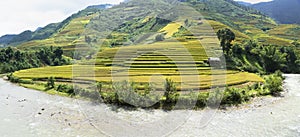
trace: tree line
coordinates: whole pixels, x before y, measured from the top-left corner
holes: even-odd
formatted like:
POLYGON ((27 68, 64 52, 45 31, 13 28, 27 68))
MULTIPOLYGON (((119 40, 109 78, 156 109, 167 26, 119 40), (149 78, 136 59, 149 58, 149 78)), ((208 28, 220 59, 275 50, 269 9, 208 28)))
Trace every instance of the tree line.
POLYGON ((300 59, 296 52, 296 47, 286 46, 262 45, 252 40, 247 40, 239 44, 231 44, 235 39, 235 34, 229 29, 223 29, 218 31, 217 35, 220 40, 220 44, 226 57, 227 63, 232 68, 255 73, 266 74, 270 74, 275 72, 279 70, 280 71, 286 73, 299 73, 300 71, 299 69, 300 65, 300 59))
POLYGON ((55 48, 51 46, 52 47, 44 47, 37 50, 27 50, 27 51, 14 48, 10 47, 4 48, 0 50, 0 73, 7 73, 16 71, 24 69, 34 68, 46 66, 57 66, 70 64, 70 59, 67 58, 63 56, 63 51, 61 47, 55 47, 55 48))

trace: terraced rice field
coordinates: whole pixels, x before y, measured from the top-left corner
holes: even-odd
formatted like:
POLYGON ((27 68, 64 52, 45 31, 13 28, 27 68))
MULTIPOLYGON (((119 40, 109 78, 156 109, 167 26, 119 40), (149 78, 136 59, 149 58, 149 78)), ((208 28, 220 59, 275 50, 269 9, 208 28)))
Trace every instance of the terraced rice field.
POLYGON ((77 18, 73 20, 65 26, 56 34, 47 39, 41 40, 36 40, 24 43, 18 47, 23 48, 32 48, 46 46, 57 46, 62 47, 66 50, 64 51, 73 50, 75 46, 79 47, 81 43, 82 44, 85 45, 85 41, 84 36, 81 35, 85 32, 85 27, 95 15, 90 15, 88 16, 77 18))
MULTIPOLYGON (((22 70, 14 73, 15 76, 27 80, 34 80, 41 83, 50 77, 55 77, 57 81, 66 83, 77 82, 86 84, 97 81, 110 84, 104 85, 111 89, 111 82, 128 81, 138 83, 140 85, 138 89, 142 90, 146 87, 147 83, 163 83, 166 78, 173 80, 177 85, 177 89, 183 91, 192 90, 204 90, 217 87, 230 86, 239 86, 251 83, 259 82, 263 82, 263 79, 257 75, 245 72, 241 72, 233 70, 225 70, 226 66, 226 62, 220 62, 218 69, 213 67, 208 62, 209 57, 219 57, 222 52, 219 46, 219 42, 215 34, 214 29, 225 27, 222 24, 211 21, 196 23, 200 20, 190 20, 193 24, 186 33, 182 34, 178 37, 172 36, 179 31, 183 21, 172 22, 160 31, 166 34, 167 39, 161 42, 155 42, 151 44, 127 46, 110 48, 106 47, 101 49, 91 60, 82 61, 74 65, 55 67, 38 68, 26 70, 22 70), (213 24, 213 29, 209 26, 213 24)), ((237 37, 244 39, 248 36, 241 33, 237 33, 237 37)))
POLYGON ((52 76, 64 82, 87 81, 96 81, 108 83, 114 81, 123 81, 125 80, 133 82, 140 83, 142 90, 145 83, 163 81, 167 78, 171 79, 178 84, 178 90, 203 89, 208 89, 212 87, 233 86, 256 82, 263 82, 263 79, 255 74, 230 70, 225 70, 213 68, 207 63, 208 57, 205 51, 211 49, 215 50, 216 46, 203 48, 199 42, 195 41, 181 42, 170 41, 154 43, 149 45, 142 45, 114 48, 107 48, 98 53, 96 59, 74 65, 54 67, 37 68, 15 72, 14 75, 22 79, 28 79, 40 81, 52 76))

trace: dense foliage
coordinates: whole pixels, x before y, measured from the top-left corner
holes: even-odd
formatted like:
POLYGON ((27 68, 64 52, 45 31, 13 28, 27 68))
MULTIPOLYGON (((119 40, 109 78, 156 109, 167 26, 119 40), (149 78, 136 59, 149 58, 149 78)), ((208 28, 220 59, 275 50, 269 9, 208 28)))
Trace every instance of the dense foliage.
POLYGON ((231 43, 234 39, 235 41, 235 35, 230 29, 226 28, 227 29, 222 29, 217 32, 218 39, 220 40, 220 44, 222 48, 223 52, 225 52, 228 56, 228 54, 230 50, 232 45, 231 43))
POLYGON ((9 47, 0 50, 0 73, 6 73, 24 69, 40 67, 45 66, 56 66, 70 64, 70 60, 63 56, 63 52, 62 48, 58 47, 59 48, 49 47, 45 47, 35 51, 23 51, 9 47))
POLYGON ((264 74, 268 74, 273 73, 279 70, 286 73, 299 73, 300 59, 296 53, 296 47, 265 45, 261 45, 256 42, 252 40, 247 40, 239 44, 232 45, 232 40, 234 40, 234 33, 230 29, 218 30, 218 36, 221 42, 220 44, 226 54, 228 64, 229 68, 237 69, 245 71, 264 74))
POLYGON ((269 90, 270 94, 274 95, 275 96, 279 95, 280 92, 283 91, 282 82, 283 84, 283 79, 282 75, 278 72, 275 72, 277 73, 267 76, 266 75, 265 81, 266 79, 266 83, 265 87, 269 90))

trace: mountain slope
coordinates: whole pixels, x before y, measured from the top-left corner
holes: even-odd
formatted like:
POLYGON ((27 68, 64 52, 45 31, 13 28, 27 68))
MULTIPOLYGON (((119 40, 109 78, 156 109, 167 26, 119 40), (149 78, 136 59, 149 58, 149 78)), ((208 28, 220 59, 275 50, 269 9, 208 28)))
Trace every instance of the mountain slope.
POLYGON ((61 29, 67 25, 74 19, 98 12, 101 10, 108 8, 113 5, 107 4, 103 4, 105 5, 90 6, 85 9, 74 14, 63 21, 58 23, 53 23, 46 26, 42 28, 40 28, 33 32, 28 30, 21 33, 17 35, 7 35, 0 37, 0 45, 7 46, 15 46, 21 44, 25 42, 36 40, 41 40, 49 38, 51 36, 56 33, 61 29))
MULTIPOLYGON (((253 54, 251 47, 257 46, 251 44, 250 47, 244 48, 239 44, 235 44, 235 48, 234 52, 238 54, 249 54, 249 56, 243 55, 243 59, 235 58, 236 60, 228 61, 223 58, 222 50, 219 40, 215 32, 221 29, 228 28, 236 34, 236 43, 241 43, 245 40, 253 39, 258 41, 263 44, 276 44, 282 46, 290 44, 289 40, 277 36, 268 34, 268 30, 276 27, 277 25, 274 20, 249 7, 243 6, 231 0, 181 0, 182 4, 175 0, 133 0, 99 12, 91 12, 83 16, 71 19, 70 22, 48 38, 40 40, 35 40, 23 43, 17 47, 21 49, 32 48, 39 48, 45 46, 61 46, 65 50, 64 54, 74 58, 75 65, 24 70, 12 74, 20 79, 27 79, 42 83, 49 77, 53 77, 69 84, 73 82, 77 83, 88 84, 95 81, 108 84, 104 86, 106 91, 113 91, 110 87, 114 87, 109 83, 123 81, 138 82, 139 85, 138 90, 149 90, 146 84, 152 80, 169 79, 182 86, 176 89, 181 91, 200 90, 205 90, 215 87, 238 86, 242 87, 250 85, 256 82, 265 82, 258 75, 245 72, 235 71, 240 70, 259 73, 266 63, 262 61, 258 62, 261 54, 253 54), (222 70, 226 67, 224 63, 237 66, 222 70), (213 58, 218 58, 215 63, 210 62, 213 58), (216 69, 216 71, 211 71, 211 69, 216 69), (201 77, 201 82, 197 81, 201 77)), ((270 51, 277 54, 279 51, 273 46, 275 52, 270 51)), ((255 50, 261 50, 262 47, 255 47, 255 50)), ((227 51, 227 56, 231 53, 227 51)), ((90 86, 82 85, 86 88, 90 86)))
POLYGON ((252 4, 247 2, 239 1, 236 2, 238 3, 245 6, 251 6, 252 4))
MULTIPOLYGON (((173 17, 167 13, 174 5, 167 5, 168 1, 173 1, 173 4, 177 2, 174 0, 168 0, 144 2, 140 0, 133 0, 105 10, 99 11, 99 7, 110 7, 111 5, 90 6, 86 9, 70 17, 61 23, 51 24, 44 28, 38 30, 31 35, 30 39, 21 39, 18 41, 15 40, 11 43, 17 43, 20 48, 37 48, 41 46, 59 46, 64 47, 65 53, 69 56, 73 56, 74 48, 77 47, 83 47, 86 45, 91 44, 95 47, 110 47, 126 45, 130 45, 153 42, 153 40, 158 33, 165 27, 174 25, 178 27, 173 30, 171 35, 179 33, 179 28, 184 26, 184 23, 188 16, 178 17, 173 17)), ((237 35, 236 42, 240 42, 246 39, 254 39, 263 44, 271 44, 283 46, 292 45, 292 40, 286 39, 277 35, 271 35, 266 31, 277 27, 276 22, 267 16, 256 10, 246 6, 241 5, 233 0, 202 0, 198 1, 192 0, 181 0, 182 3, 197 11, 200 16, 194 18, 194 22, 201 22, 207 20, 212 28, 216 31, 223 28, 231 28, 237 35)), ((185 11, 185 9, 181 9, 180 11, 185 11)))
POLYGON ((280 23, 287 24, 293 24, 295 23, 300 24, 300 2, 299 0, 273 0, 275 1, 261 3, 255 4, 251 6, 256 9, 261 11, 261 12, 265 13, 276 20, 280 23))
POLYGON ((2 46, 7 45, 9 44, 9 42, 17 35, 5 35, 1 37, 0 38, 0 42, 1 44, 0 45, 4 45, 2 46))

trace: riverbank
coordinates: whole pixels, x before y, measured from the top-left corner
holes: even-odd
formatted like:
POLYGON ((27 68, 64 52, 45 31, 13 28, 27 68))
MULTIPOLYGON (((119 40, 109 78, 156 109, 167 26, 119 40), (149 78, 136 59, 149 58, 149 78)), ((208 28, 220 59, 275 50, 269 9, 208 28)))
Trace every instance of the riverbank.
POLYGON ((86 101, 78 100, 70 98, 51 95, 33 90, 23 88, 0 79, 0 109, 4 111, 0 115, 0 122, 2 122, 0 129, 0 134, 6 136, 34 136, 38 135, 65 136, 120 136, 125 134, 132 136, 159 136, 163 135, 178 136, 224 136, 257 135, 266 136, 277 135, 281 136, 298 134, 297 125, 300 121, 298 115, 300 115, 300 109, 297 104, 299 92, 299 84, 295 84, 295 79, 300 78, 299 74, 296 77, 290 76, 286 79, 285 86, 289 91, 285 98, 280 98, 266 97, 256 98, 250 103, 244 104, 238 107, 227 108, 227 110, 213 110, 207 109, 199 111, 188 111, 178 110, 174 111, 152 110, 137 109, 133 110, 128 110, 102 104, 96 104, 86 101), (276 135, 276 131, 284 131, 276 135), (182 114, 188 114, 183 117, 182 114), (203 121, 204 118, 209 121, 203 121), (181 119, 183 121, 176 121, 181 119), (168 123, 169 120, 173 122, 168 123))
POLYGON ((106 85, 101 82, 96 82, 95 84, 87 85, 83 87, 76 85, 72 85, 64 83, 57 83, 54 77, 49 78, 47 83, 36 82, 36 81, 25 79, 21 79, 12 75, 8 75, 9 81, 19 84, 24 87, 45 92, 52 95, 69 96, 73 98, 89 100, 95 102, 99 102, 112 105, 117 105, 123 107, 158 109, 170 110, 191 109, 203 109, 206 107, 218 107, 225 108, 228 106, 238 106, 241 104, 248 103, 252 99, 258 97, 272 95, 279 95, 278 91, 282 91, 282 77, 281 73, 264 76, 265 81, 264 84, 260 83, 260 82, 242 87, 227 87, 222 93, 219 88, 211 89, 215 92, 200 91, 196 93, 192 92, 186 92, 177 90, 177 86, 171 79, 167 79, 165 84, 169 86, 162 87, 162 92, 148 93, 148 92, 153 90, 149 84, 147 89, 140 90, 140 84, 126 81, 115 83, 106 83, 106 85), (49 82, 53 83, 49 86, 49 82))

